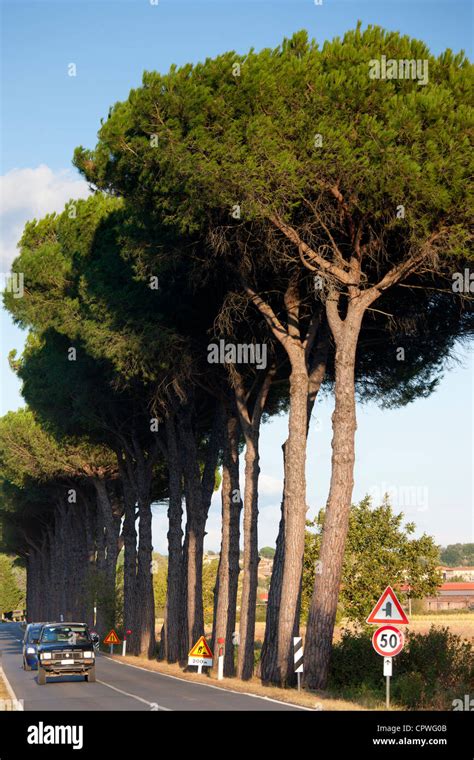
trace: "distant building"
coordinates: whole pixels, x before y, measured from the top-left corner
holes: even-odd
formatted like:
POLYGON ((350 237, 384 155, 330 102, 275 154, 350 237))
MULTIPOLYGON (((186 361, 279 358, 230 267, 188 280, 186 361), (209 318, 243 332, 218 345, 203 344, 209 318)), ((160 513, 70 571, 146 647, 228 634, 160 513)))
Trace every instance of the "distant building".
POLYGON ((464 566, 454 567, 446 566, 442 566, 438 568, 442 575, 443 581, 447 582, 451 581, 455 578, 462 578, 463 581, 468 582, 474 582, 474 566, 464 566))
POLYGON ((444 582, 438 589, 436 596, 426 597, 424 600, 427 611, 458 610, 474 610, 474 582, 444 582))

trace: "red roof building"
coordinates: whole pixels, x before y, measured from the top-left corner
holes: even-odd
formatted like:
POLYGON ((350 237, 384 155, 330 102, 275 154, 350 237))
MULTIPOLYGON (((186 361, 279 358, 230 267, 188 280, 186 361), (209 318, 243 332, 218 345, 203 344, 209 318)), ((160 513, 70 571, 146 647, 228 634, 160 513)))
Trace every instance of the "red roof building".
POLYGON ((428 611, 457 610, 468 609, 474 610, 474 582, 444 582, 438 589, 437 596, 425 597, 425 604, 428 611))

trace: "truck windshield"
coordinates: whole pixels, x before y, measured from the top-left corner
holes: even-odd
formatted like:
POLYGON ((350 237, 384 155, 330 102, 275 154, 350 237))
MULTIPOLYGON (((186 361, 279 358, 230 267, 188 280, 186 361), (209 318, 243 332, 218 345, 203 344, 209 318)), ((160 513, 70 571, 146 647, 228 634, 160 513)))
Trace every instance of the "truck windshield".
POLYGON ((73 645, 90 642, 88 630, 82 626, 55 626, 43 628, 41 639, 41 643, 54 643, 69 644, 73 645))

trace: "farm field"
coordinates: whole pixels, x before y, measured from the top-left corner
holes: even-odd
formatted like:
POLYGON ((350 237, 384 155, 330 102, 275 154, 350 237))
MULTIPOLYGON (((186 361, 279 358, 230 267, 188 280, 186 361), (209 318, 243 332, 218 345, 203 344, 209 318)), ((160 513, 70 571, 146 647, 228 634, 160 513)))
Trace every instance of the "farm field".
MULTIPOLYGON (((410 626, 400 626, 405 630, 410 630, 419 633, 427 633, 433 625, 437 627, 447 627, 453 633, 474 644, 474 612, 461 612, 458 614, 429 614, 411 615, 410 626)), ((256 623, 256 641, 263 641, 265 629, 265 623, 256 623)), ((343 628, 352 627, 350 623, 343 623, 336 626, 334 634, 334 640, 339 641, 343 628)), ((301 634, 305 636, 305 626, 301 626, 301 634)))

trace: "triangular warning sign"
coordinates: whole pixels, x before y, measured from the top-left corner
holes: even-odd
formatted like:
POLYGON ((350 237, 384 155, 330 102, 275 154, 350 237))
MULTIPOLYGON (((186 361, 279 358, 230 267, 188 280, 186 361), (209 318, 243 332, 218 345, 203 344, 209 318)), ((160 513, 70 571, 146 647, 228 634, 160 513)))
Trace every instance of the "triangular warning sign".
POLYGON ((386 623, 387 622, 402 624, 409 624, 408 619, 395 593, 389 585, 383 593, 367 619, 367 623, 372 624, 386 623))
POLYGON ((195 657, 212 658, 213 655, 207 642, 204 636, 201 636, 198 640, 193 646, 188 655, 190 657, 195 657))
POLYGON ((104 640, 104 644, 112 645, 113 644, 118 644, 120 643, 120 639, 119 639, 117 634, 116 634, 115 630, 112 629, 104 640))

